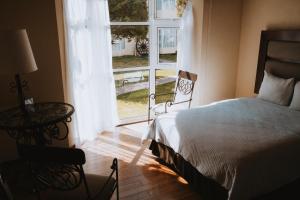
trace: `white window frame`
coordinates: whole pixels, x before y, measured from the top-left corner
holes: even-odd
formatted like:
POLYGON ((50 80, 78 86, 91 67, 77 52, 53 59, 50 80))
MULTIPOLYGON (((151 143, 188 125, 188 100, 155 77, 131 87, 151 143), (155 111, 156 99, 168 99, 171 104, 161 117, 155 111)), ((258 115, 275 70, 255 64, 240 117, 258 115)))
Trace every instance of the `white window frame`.
MULTIPOLYGON (((149 70, 149 94, 155 93, 155 74, 157 69, 172 69, 177 70, 177 63, 159 63, 159 36, 158 36, 160 28, 176 28, 180 31, 180 19, 178 18, 168 19, 170 18, 156 18, 156 0, 148 0, 148 22, 110 22, 110 26, 144 26, 148 26, 149 30, 149 66, 135 67, 119 69, 113 69, 114 72, 126 71, 149 70)), ((152 99, 149 103, 154 106, 155 103, 152 99)), ((177 45, 178 43, 178 34, 177 32, 177 45)))

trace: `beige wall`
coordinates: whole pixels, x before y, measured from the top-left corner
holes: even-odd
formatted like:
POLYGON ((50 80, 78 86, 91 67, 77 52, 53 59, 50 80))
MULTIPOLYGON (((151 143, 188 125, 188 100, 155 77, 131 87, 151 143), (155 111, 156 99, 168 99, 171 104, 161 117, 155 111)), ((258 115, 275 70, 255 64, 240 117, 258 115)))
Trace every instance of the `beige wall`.
POLYGON ((204 0, 204 4, 201 4, 199 0, 194 0, 195 27, 196 27, 195 41, 197 41, 197 46, 194 47, 194 51, 198 52, 195 58, 195 71, 198 73, 199 77, 198 85, 196 87, 196 91, 194 100, 194 104, 204 104, 219 100, 235 97, 236 77, 238 55, 240 36, 240 31, 242 0, 204 0), (198 21, 202 19, 202 23, 198 21))
MULTIPOLYGON (((29 38, 37 65, 39 71, 26 75, 22 76, 22 78, 28 81, 30 90, 25 93, 33 97, 35 102, 44 101, 64 101, 64 97, 62 80, 59 47, 55 8, 55 4, 53 0, 28 0, 24 1, 16 0, 5 0, 0 2, 0 29, 22 28, 26 28, 28 33, 29 38)), ((13 77, 5 76, 1 75, 0 78, 0 90, 1 94, 0 103, 0 109, 6 108, 10 106, 16 105, 16 94, 9 91, 9 82, 13 81, 13 77)), ((0 160, 8 156, 7 152, 14 152, 14 141, 6 136, 4 132, 0 132, 0 160)))
POLYGON ((253 95, 257 64, 259 47, 260 35, 261 30, 278 29, 300 29, 300 0, 244 0, 243 8, 242 13, 242 19, 241 36, 239 56, 238 67, 237 83, 236 94, 237 97, 244 96, 251 96, 253 95))

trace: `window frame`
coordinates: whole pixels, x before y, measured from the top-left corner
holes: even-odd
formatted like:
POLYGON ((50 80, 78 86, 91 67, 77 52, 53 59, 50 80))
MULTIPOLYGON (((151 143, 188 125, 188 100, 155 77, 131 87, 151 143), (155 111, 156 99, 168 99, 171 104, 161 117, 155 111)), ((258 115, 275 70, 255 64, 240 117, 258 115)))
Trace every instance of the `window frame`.
MULTIPOLYGON (((134 67, 119 69, 113 69, 113 72, 145 70, 149 70, 149 89, 148 87, 149 94, 155 93, 156 81, 156 70, 172 69, 176 71, 178 61, 174 62, 166 63, 159 63, 159 28, 173 28, 177 29, 177 37, 176 46, 178 50, 180 23, 180 17, 174 18, 156 18, 156 4, 157 0, 148 0, 148 21, 142 22, 122 22, 110 21, 110 27, 115 26, 148 26, 149 34, 149 66, 134 67)), ((154 100, 150 100, 150 104, 151 106, 155 104, 154 100)), ((141 116, 136 116, 139 117, 141 116)))

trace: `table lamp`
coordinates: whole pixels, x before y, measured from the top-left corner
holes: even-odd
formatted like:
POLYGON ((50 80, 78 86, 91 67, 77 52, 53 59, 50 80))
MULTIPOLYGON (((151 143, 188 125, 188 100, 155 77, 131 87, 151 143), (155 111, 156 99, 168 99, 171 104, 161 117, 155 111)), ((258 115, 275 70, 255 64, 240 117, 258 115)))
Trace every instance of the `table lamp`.
POLYGON ((20 75, 32 72, 37 70, 36 62, 35 61, 27 33, 25 29, 18 29, 16 30, 0 30, 0 74, 7 75, 15 76, 15 86, 17 90, 18 99, 20 107, 22 111, 26 112, 25 105, 25 101, 23 91, 23 86, 21 80, 20 75))

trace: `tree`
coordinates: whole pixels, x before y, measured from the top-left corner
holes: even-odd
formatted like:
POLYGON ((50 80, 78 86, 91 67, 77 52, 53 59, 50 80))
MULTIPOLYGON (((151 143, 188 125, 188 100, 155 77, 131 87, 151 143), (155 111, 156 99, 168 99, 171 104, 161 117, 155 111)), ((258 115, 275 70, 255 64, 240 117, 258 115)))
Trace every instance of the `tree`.
POLYGON ((176 4, 177 10, 177 14, 180 18, 181 17, 187 4, 188 0, 177 0, 176 4))
MULTIPOLYGON (((108 0, 110 16, 110 20, 113 22, 143 22, 148 21, 148 0, 108 0)), ((148 26, 132 26, 111 26, 111 32, 114 40, 121 39, 125 38, 129 40, 129 41, 134 40, 136 41, 136 48, 139 55, 144 55, 148 54, 149 47, 149 43, 147 38, 148 32, 148 26)), ((183 12, 187 2, 187 0, 176 0, 177 9, 178 13, 178 16, 181 16, 183 12)))
MULTIPOLYGON (((148 21, 148 9, 147 0, 109 0, 108 3, 109 4, 110 18, 111 21, 122 22, 134 22, 132 21, 139 22, 148 21)), ((136 41, 147 38, 148 31, 148 27, 146 26, 113 26, 111 30, 114 39, 119 39, 126 38, 129 40, 135 39, 136 41)))

